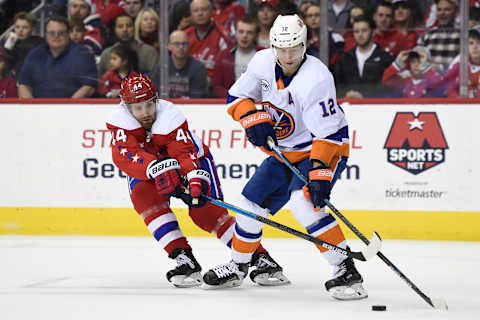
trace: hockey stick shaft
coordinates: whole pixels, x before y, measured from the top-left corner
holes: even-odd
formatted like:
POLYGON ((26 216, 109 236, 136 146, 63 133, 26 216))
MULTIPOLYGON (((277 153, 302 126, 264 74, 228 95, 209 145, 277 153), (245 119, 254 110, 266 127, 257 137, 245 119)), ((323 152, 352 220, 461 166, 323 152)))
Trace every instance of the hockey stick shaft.
MULTIPOLYGON (((406 276, 385 256, 378 250, 377 256, 383 261, 402 279, 406 282, 409 287, 410 287, 431 306, 435 309, 435 306, 431 299, 425 294, 406 276)), ((368 245, 370 242, 344 215, 331 204, 329 200, 324 199, 325 204, 330 208, 337 217, 345 223, 350 230, 366 244, 368 245)), ((281 152, 275 144, 272 138, 268 137, 268 143, 269 147, 280 157, 286 166, 301 180, 306 184, 308 184, 308 181, 304 175, 293 165, 286 158, 281 152)))
POLYGON ((334 251, 345 256, 353 258, 362 261, 367 261, 366 257, 364 256, 362 252, 355 252, 341 248, 337 246, 321 240, 317 238, 311 236, 264 217, 227 203, 218 199, 216 199, 206 195, 201 195, 210 202, 216 205, 235 212, 276 228, 285 232, 301 238, 314 243, 326 249, 334 251))

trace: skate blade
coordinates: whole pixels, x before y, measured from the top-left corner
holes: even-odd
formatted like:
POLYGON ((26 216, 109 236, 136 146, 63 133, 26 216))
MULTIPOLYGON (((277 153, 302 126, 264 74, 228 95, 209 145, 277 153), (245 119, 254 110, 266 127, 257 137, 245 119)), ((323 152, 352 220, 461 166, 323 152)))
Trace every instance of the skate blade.
POLYGON ((332 288, 329 291, 332 297, 338 300, 357 300, 364 299, 368 297, 368 295, 366 291, 363 287, 361 283, 357 283, 350 286, 340 286, 332 288))
POLYGON ((257 275, 253 280, 253 282, 261 286, 278 286, 287 285, 291 283, 289 279, 280 271, 278 271, 271 275, 267 273, 257 275))
POLYGON ((210 285, 204 282, 201 288, 205 290, 213 290, 238 287, 243 283, 243 278, 242 280, 236 279, 237 280, 233 280, 220 285, 210 285))
POLYGON ((193 273, 189 276, 180 275, 174 276, 170 279, 170 281, 175 287, 182 288, 189 288, 201 286, 203 282, 202 277, 200 272, 197 272, 193 273))

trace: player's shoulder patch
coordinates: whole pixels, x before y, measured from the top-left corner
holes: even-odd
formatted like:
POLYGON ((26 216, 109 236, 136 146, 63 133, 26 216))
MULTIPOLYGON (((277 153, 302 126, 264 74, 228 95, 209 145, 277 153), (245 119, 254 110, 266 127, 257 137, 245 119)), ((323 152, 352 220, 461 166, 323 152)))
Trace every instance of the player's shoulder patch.
POLYGON ((114 126, 127 130, 134 130, 140 128, 141 124, 134 118, 123 103, 121 103, 113 109, 108 118, 107 123, 114 126))
POLYGON ((168 134, 181 125, 186 121, 185 117, 178 107, 172 103, 162 99, 158 99, 156 109, 156 119, 152 127, 152 134, 157 134, 164 135, 168 134))

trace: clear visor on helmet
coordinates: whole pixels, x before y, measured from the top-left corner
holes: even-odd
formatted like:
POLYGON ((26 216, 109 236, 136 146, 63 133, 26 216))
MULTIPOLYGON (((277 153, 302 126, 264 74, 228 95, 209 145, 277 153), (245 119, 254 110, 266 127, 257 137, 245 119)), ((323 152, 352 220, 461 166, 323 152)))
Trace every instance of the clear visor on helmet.
POLYGON ((136 103, 128 104, 127 106, 129 110, 134 116, 136 118, 139 116, 147 114, 153 114, 155 110, 156 106, 156 97, 154 97, 148 100, 136 103))
POLYGON ((274 47, 275 52, 277 57, 280 61, 280 62, 291 61, 299 60, 299 59, 303 58, 304 50, 303 44, 300 44, 293 47, 284 48, 280 48, 274 47))

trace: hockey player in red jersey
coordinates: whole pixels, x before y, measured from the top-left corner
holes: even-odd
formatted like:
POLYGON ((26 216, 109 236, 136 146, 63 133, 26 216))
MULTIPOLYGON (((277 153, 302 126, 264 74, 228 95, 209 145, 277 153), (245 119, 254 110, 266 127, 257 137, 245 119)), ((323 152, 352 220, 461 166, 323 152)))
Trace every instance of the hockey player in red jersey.
MULTIPOLYGON (((223 198, 213 159, 207 147, 198 138, 189 131, 187 121, 179 109, 171 103, 157 98, 154 85, 149 78, 143 75, 133 74, 123 80, 120 93, 122 101, 112 112, 107 122, 107 127, 112 135, 112 158, 117 167, 127 174, 130 195, 134 208, 143 219, 148 229, 172 259, 176 259, 177 267, 167 272, 167 279, 177 287, 194 287, 202 284, 201 267, 193 255, 191 247, 179 227, 176 216, 169 207, 169 197, 180 197, 189 207, 189 214, 195 224, 204 230, 213 234, 230 247, 236 218, 228 215, 227 211, 208 202, 200 197, 201 193, 210 194, 216 198, 223 198), (184 185, 190 190, 188 194, 183 192, 184 185)), ((261 246, 256 252, 251 262, 256 267, 259 277, 257 283, 271 285, 288 283, 288 279, 283 276, 282 269, 261 246)))

